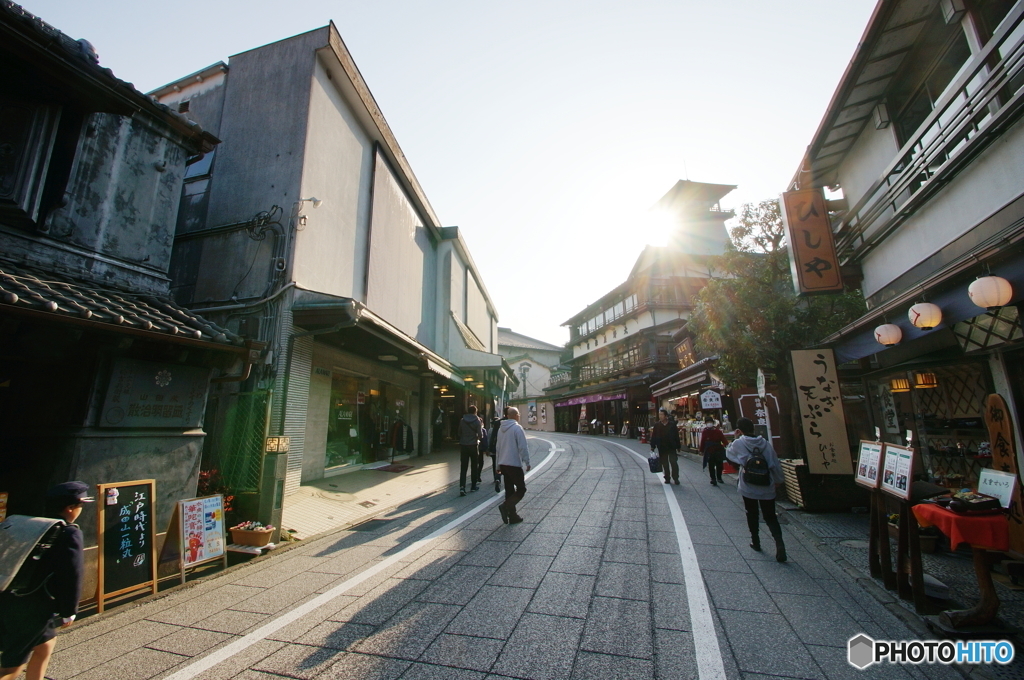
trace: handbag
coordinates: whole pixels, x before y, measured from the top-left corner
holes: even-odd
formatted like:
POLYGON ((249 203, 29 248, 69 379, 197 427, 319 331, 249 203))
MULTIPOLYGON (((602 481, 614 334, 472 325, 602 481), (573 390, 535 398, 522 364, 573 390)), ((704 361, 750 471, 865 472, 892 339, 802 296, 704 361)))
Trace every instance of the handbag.
POLYGON ((660 458, 656 452, 652 452, 648 459, 649 466, 652 473, 660 473, 662 469, 660 458))

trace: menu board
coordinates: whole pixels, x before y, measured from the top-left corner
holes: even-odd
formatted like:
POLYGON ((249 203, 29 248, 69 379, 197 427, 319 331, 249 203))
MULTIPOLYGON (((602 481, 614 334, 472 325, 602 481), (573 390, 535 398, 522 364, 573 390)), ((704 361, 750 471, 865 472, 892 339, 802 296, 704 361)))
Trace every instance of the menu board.
POLYGON ((1016 483, 1016 474, 990 469, 983 469, 979 475, 978 492, 999 499, 1002 508, 1010 508, 1013 497, 1016 483))
POLYGON ((880 477, 883 444, 879 442, 861 441, 860 444, 857 468, 855 476, 855 482, 863 486, 873 489, 878 488, 880 477))
POLYGON ((155 499, 155 480, 137 480, 133 481, 98 485, 98 610, 102 613, 106 598, 148 588, 155 594, 157 583, 153 508, 155 499))
POLYGON ((911 493, 911 481, 914 459, 914 448, 899 446, 891 444, 884 444, 884 460, 882 470, 881 489, 886 492, 909 501, 911 493))

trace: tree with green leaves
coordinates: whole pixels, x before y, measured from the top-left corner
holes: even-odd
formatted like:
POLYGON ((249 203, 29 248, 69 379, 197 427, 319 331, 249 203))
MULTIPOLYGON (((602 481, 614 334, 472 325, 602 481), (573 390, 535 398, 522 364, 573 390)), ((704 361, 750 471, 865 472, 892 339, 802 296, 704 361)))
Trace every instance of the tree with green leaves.
POLYGON ((691 321, 697 347, 704 354, 718 356, 717 373, 726 384, 732 387, 753 385, 758 367, 776 375, 779 387, 785 442, 796 442, 794 436, 799 429, 798 417, 793 408, 794 398, 790 356, 790 350, 812 347, 823 338, 858 318, 866 310, 863 298, 857 289, 834 294, 800 297, 795 294, 791 276, 784 228, 777 199, 745 204, 739 210, 738 225, 729 230, 733 242, 726 253, 711 260, 712 278, 697 296, 691 321))

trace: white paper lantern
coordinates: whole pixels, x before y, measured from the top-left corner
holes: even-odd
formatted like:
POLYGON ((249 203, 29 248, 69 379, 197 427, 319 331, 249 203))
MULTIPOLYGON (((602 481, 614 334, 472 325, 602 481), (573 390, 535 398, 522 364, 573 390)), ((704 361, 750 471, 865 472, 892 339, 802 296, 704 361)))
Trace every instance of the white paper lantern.
POLYGON ((1012 298, 1013 293, 1011 285, 1006 279, 998 276, 985 276, 977 279, 969 285, 968 294, 975 305, 992 310, 997 309, 1009 303, 1012 298))
POLYGON ((899 326, 892 324, 884 324, 877 327, 874 332, 875 339, 879 343, 886 346, 890 346, 898 344, 902 338, 902 332, 899 326))
POLYGON ((942 309, 933 303, 919 303, 912 306, 908 313, 908 317, 913 325, 924 330, 928 330, 932 329, 942 321, 942 309))

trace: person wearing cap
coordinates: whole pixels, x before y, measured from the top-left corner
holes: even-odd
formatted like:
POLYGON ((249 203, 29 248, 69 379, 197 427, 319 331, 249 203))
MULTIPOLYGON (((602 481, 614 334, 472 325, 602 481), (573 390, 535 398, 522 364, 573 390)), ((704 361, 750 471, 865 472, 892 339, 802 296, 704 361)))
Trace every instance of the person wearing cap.
POLYGON ((53 486, 46 494, 46 516, 64 521, 65 525, 50 548, 45 552, 37 569, 40 581, 18 595, 8 592, 0 594, 0 680, 13 680, 25 669, 25 680, 43 680, 54 647, 57 628, 68 628, 77 615, 83 580, 83 535, 75 522, 81 513, 83 504, 94 500, 88 494, 89 487, 83 482, 73 481, 53 486))

